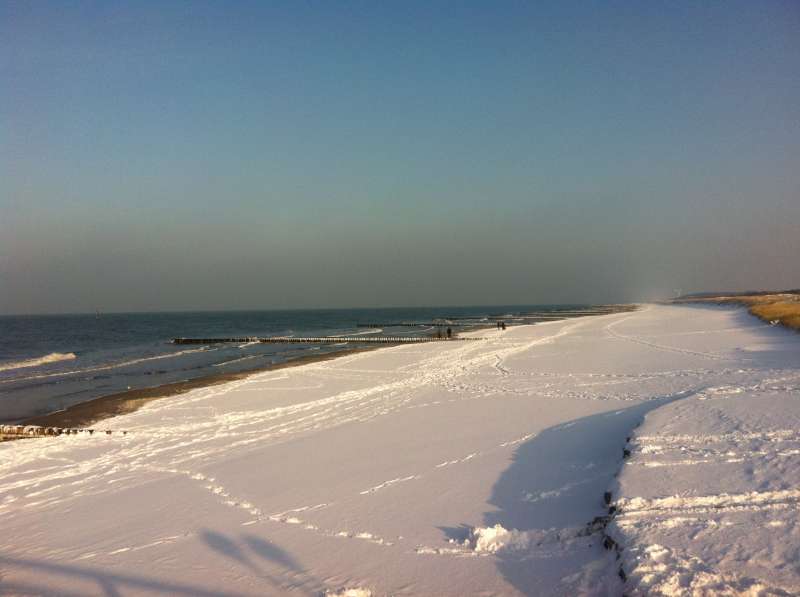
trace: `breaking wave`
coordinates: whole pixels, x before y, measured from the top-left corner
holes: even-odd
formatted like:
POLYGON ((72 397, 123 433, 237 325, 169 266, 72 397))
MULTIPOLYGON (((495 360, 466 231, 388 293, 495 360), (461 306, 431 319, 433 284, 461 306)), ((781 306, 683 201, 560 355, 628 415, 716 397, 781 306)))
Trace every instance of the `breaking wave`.
POLYGON ((76 355, 73 353, 51 353, 41 357, 19 361, 4 363, 0 363, 0 371, 5 371, 23 368, 35 367, 45 364, 62 361, 75 359, 76 355))
MULTIPOLYGON (((214 350, 207 347, 184 350, 178 352, 134 359, 132 360, 81 369, 67 371, 48 373, 0 381, 0 383, 7 383, 54 377, 66 376, 83 373, 108 370, 160 359, 170 358, 192 353, 214 350)), ((67 358, 75 358, 75 354, 69 353, 73 356, 67 358)))

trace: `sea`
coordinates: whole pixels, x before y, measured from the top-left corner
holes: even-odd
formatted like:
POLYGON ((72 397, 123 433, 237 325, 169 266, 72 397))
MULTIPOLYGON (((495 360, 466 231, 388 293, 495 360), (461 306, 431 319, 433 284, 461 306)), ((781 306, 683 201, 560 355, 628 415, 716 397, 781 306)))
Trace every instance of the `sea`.
POLYGON ((436 328, 432 323, 451 325, 455 331, 489 325, 501 318, 508 320, 528 314, 555 312, 581 305, 549 305, 501 306, 462 307, 194 312, 133 313, 14 316, 0 316, 0 422, 17 422, 29 417, 62 410, 74 404, 123 391, 143 389, 206 376, 259 369, 312 355, 346 350, 360 343, 315 344, 227 343, 197 345, 175 345, 172 338, 268 337, 273 336, 313 337, 318 336, 395 336, 432 334, 436 328))

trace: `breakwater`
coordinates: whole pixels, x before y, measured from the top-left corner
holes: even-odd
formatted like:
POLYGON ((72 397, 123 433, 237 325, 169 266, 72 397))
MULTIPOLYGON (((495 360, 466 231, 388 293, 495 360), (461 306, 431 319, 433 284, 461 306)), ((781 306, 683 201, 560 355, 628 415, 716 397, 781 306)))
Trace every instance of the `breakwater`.
POLYGON ((110 435, 115 434, 127 435, 127 431, 115 431, 107 429, 99 430, 92 428, 72 428, 30 425, 0 425, 0 440, 19 439, 33 437, 55 436, 85 434, 89 435, 100 434, 110 435))
POLYGON ((251 343, 283 343, 316 344, 365 343, 392 344, 439 342, 470 341, 481 340, 481 338, 455 337, 410 337, 406 336, 378 337, 348 336, 339 337, 325 336, 321 337, 244 337, 222 338, 174 338, 171 343, 178 344, 203 344, 236 343, 242 344, 251 343))

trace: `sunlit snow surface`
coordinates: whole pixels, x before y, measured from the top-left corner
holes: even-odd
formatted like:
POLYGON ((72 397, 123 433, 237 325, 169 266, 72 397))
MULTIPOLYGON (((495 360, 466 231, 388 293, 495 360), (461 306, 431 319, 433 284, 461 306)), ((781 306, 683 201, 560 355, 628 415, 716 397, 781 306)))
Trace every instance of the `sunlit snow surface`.
POLYGON ((672 594, 800 591, 797 508, 800 497, 800 336, 762 324, 740 311, 710 308, 651 306, 637 312, 480 332, 486 341, 397 347, 262 374, 154 402, 141 411, 104 422, 104 427, 129 430, 127 435, 64 436, 0 444, 0 592, 14 594, 329 595, 602 594, 672 594), (587 522, 607 512, 603 492, 611 491, 619 512, 607 529, 622 547, 621 559, 603 549, 601 532, 587 533, 587 522), (631 456, 623 462, 622 450, 629 435, 631 456))

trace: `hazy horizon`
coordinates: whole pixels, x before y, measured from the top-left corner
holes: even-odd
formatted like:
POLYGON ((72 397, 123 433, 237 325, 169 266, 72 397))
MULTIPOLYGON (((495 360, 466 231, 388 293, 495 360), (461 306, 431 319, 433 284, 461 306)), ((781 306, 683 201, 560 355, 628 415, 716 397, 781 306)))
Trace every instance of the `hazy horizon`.
POLYGON ((628 4, 525 3, 283 4, 6 2, 0 5, 0 73, 7 82, 0 103, 0 314, 555 304, 639 302, 692 292, 798 288, 800 279, 800 5, 795 2, 628 4))
POLYGON ((236 313, 259 312, 324 311, 378 310, 431 309, 444 309, 448 308, 459 309, 473 309, 500 307, 507 308, 530 307, 567 307, 588 306, 588 303, 558 303, 521 304, 448 305, 419 305, 415 306, 391 305, 383 307, 361 306, 337 307, 308 307, 286 308, 236 309, 212 309, 182 310, 170 309, 147 311, 106 311, 56 312, 16 313, 0 314, 0 317, 29 317, 68 316, 123 315, 185 313, 236 313))
MULTIPOLYGON (((542 303, 455 304, 411 305, 388 305, 376 307, 369 305, 363 305, 332 307, 319 306, 297 307, 232 308, 206 309, 162 309, 135 311, 102 311, 98 310, 80 311, 30 312, 0 313, 0 317, 96 316, 115 315, 202 313, 235 313, 258 312, 325 311, 374 310, 433 309, 444 309, 448 308, 459 309, 471 308, 476 309, 486 308, 569 307, 636 304, 659 303, 669 303, 671 298, 679 297, 668 297, 663 299, 652 299, 640 301, 632 301, 628 303, 588 303, 584 302, 542 303)), ((737 294, 743 291, 699 291, 690 294, 708 294, 724 296, 728 292, 737 294)), ((776 294, 782 291, 793 291, 797 289, 775 289, 776 294)), ((753 289, 753 292, 761 292, 761 289, 753 289)))

